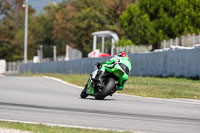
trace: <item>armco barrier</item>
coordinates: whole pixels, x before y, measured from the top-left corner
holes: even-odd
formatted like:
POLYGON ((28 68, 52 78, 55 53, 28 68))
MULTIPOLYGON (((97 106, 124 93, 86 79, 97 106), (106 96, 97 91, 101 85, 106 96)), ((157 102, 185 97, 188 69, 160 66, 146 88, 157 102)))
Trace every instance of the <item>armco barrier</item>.
MULTIPOLYGON (((167 49, 159 50, 149 53, 130 54, 129 56, 132 61, 132 70, 130 75, 135 76, 159 76, 166 77, 170 76, 181 77, 200 77, 200 46, 196 46, 192 48, 174 47, 167 49)), ((84 58, 82 59, 74 60, 70 61, 56 62, 42 63, 32 64, 34 63, 28 64, 24 64, 20 65, 20 72, 22 73, 26 72, 39 73, 80 73, 90 73, 94 70, 94 66, 97 62, 101 62, 109 58, 84 58)))

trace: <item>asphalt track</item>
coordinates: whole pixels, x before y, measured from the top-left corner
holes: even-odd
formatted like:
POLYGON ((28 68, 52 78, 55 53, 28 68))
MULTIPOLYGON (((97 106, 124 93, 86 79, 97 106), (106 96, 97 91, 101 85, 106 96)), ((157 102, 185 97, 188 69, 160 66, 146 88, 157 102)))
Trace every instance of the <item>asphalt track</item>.
POLYGON ((81 90, 80 88, 69 85, 50 79, 39 77, 4 77, 0 77, 0 120, 12 120, 29 122, 46 123, 70 126, 87 127, 131 131, 153 133, 200 133, 200 102, 162 99, 146 98, 122 95, 115 94, 115 95, 104 100, 96 100, 92 97, 85 99, 80 99, 79 95, 81 90))

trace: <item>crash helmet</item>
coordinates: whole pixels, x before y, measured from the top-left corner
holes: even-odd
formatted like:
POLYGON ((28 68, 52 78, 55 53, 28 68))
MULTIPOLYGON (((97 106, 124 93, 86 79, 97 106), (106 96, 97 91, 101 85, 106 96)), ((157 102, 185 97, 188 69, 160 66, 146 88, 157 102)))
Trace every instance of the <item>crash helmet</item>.
POLYGON ((117 54, 117 56, 122 57, 126 57, 127 56, 126 52, 121 52, 117 54))

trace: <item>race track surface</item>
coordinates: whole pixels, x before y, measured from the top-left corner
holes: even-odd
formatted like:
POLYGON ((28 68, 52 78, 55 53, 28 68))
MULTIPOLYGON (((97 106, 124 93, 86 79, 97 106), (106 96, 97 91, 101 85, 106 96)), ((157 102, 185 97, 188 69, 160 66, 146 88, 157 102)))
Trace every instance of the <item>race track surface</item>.
POLYGON ((32 122, 56 124, 71 126, 89 127, 96 128, 110 129, 130 131, 154 133, 200 133, 200 102, 190 102, 161 99, 145 98, 133 96, 120 95, 116 94, 111 97, 108 97, 104 100, 96 100, 92 97, 88 97, 87 99, 81 99, 79 96, 82 89, 50 79, 39 77, 0 77, 0 119, 32 122))

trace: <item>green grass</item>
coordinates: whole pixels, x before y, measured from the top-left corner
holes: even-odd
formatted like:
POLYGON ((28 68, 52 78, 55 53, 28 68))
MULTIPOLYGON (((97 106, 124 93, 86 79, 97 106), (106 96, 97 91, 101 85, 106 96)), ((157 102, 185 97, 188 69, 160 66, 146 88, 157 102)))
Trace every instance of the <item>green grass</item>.
POLYGON ((122 93, 134 95, 149 97, 166 98, 181 98, 196 99, 200 99, 200 80, 194 80, 183 78, 166 78, 146 77, 130 77, 129 81, 127 81, 126 87, 122 93))
MULTIPOLYGON (((29 124, 14 122, 8 122, 0 121, 0 127, 2 127, 12 129, 18 129, 24 131, 31 131, 37 133, 120 133, 117 131, 113 131, 109 130, 111 131, 99 130, 87 129, 71 128, 64 127, 52 126, 48 126, 40 124, 29 124)), ((131 133, 129 132, 121 132, 124 133, 131 133)))
MULTIPOLYGON (((184 78, 174 78, 172 77, 168 78, 148 77, 131 77, 130 75, 129 79, 125 85, 124 89, 122 91, 118 91, 118 93, 134 95, 139 96, 149 97, 164 98, 179 98, 196 99, 200 99, 200 80, 195 80, 184 78)), ((68 82, 79 86, 83 86, 86 84, 89 77, 89 74, 40 74, 34 75, 30 74, 26 74, 26 76, 44 76, 44 75, 48 76, 55 77, 68 82)))

